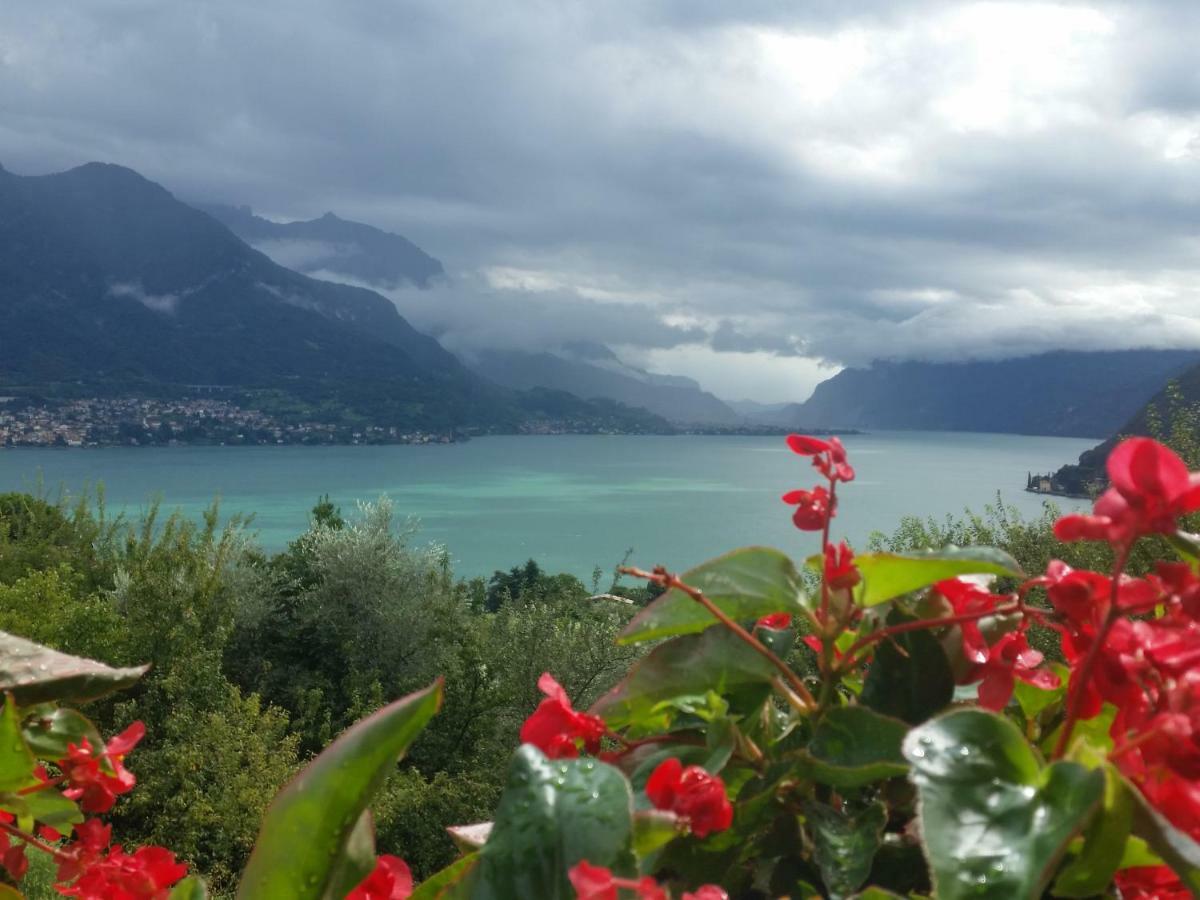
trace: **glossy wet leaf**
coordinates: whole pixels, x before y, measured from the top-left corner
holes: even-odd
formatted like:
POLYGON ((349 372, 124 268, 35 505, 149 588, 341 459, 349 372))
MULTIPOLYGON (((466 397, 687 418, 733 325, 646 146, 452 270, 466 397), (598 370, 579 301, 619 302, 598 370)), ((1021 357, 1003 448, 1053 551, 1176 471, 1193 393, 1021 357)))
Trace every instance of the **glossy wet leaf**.
POLYGON ((680 636, 663 643, 634 665, 622 681, 593 705, 591 712, 604 718, 612 728, 636 725, 648 731, 664 727, 672 720, 672 711, 659 706, 666 701, 713 691, 730 700, 732 705, 760 702, 765 698, 776 670, 767 660, 724 627, 716 626, 698 634, 680 636))
MULTIPOLYGON (((804 593, 799 575, 791 559, 780 551, 763 547, 750 547, 733 551, 690 570, 680 577, 685 583, 700 590, 722 611, 738 622, 748 622, 776 612, 802 614, 804 610, 804 593)), ((682 591, 672 588, 636 615, 620 634, 619 643, 630 643, 702 631, 717 621, 710 612, 682 591)))
POLYGON ((44 758, 61 758, 67 756, 69 744, 81 745, 85 737, 93 748, 104 747, 104 740, 95 725, 85 716, 76 710, 65 708, 56 708, 26 719, 24 726, 24 734, 27 742, 35 754, 39 754, 44 758))
MULTIPOLYGON (((940 642, 927 631, 911 631, 880 642, 869 668, 861 695, 862 704, 880 713, 917 725, 944 709, 954 697, 955 685, 950 663, 940 642)), ((894 611, 886 621, 891 625, 908 620, 894 611)))
POLYGON ((807 774, 818 782, 844 788, 858 787, 877 781, 905 774, 908 770, 908 764, 901 751, 901 744, 910 726, 903 721, 886 716, 862 706, 832 708, 819 722, 803 755, 807 774))
POLYGON ((134 684, 146 671, 148 667, 114 668, 95 661, 65 654, 17 636, 0 632, 0 691, 10 691, 21 705, 69 699, 79 701, 93 699, 134 684))
POLYGON ((1017 728, 1005 718, 977 709, 955 710, 912 730, 904 743, 904 751, 912 766, 912 778, 918 788, 921 835, 931 867, 936 896, 945 900, 964 898, 1040 898, 1072 839, 1086 829, 1103 798, 1105 775, 1072 762, 1060 761, 1044 767, 1017 728))
POLYGON ((1133 833, 1144 840, 1151 850, 1178 875, 1181 880, 1195 895, 1200 896, 1200 845, 1188 835, 1178 829, 1149 804, 1137 789, 1126 780, 1125 784, 1133 799, 1133 833))
POLYGON ((855 557, 855 564, 862 575, 862 580, 855 593, 856 602, 862 607, 870 607, 921 589, 940 581, 964 575, 993 575, 1023 578, 1024 574, 1015 559, 1001 550, 987 547, 973 547, 961 548, 950 547, 942 550, 901 554, 883 552, 862 554, 855 557))
POLYGON ((531 745, 522 745, 515 754, 489 839, 479 853, 480 862, 470 876, 469 895, 473 900, 524 900, 535 897, 544 900, 574 900, 575 892, 567 878, 568 870, 583 859, 627 876, 634 874, 632 795, 628 782, 616 768, 590 759, 550 760, 531 745))
POLYGON ((297 900, 325 900, 334 879, 343 880, 336 869, 369 801, 407 748, 441 705, 442 689, 440 680, 431 687, 398 700, 352 726, 302 770, 273 800, 264 818, 256 844, 237 891, 240 898, 287 897, 297 900))
POLYGON ((880 845, 882 834, 888 817, 883 804, 873 803, 854 811, 837 810, 823 803, 813 801, 804 805, 804 812, 807 828, 813 840, 814 859, 830 896, 835 900, 849 896, 865 882, 870 872, 873 859, 880 845))

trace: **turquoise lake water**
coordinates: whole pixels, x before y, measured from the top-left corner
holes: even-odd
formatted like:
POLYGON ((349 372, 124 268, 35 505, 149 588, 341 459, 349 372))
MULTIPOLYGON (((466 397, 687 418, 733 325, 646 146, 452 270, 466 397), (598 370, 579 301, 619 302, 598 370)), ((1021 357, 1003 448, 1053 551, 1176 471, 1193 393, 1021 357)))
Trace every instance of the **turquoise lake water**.
MULTIPOLYGON (((300 447, 183 447, 0 451, 0 490, 80 491, 103 482, 109 508, 135 516, 156 498, 193 516, 219 497, 223 514, 254 513, 252 528, 266 549, 277 550, 306 527, 309 512, 319 495, 326 493, 349 514, 357 502, 389 495, 399 517, 414 516, 420 523, 420 539, 447 545, 462 576, 486 574, 533 558, 549 570, 571 572, 588 580, 595 565, 610 569, 632 547, 634 563, 683 569, 736 546, 768 543, 799 556, 812 551, 815 537, 795 531, 780 493, 817 483, 808 462, 788 452, 781 437, 534 436, 484 438, 450 446, 300 447)), ((861 545, 872 530, 890 531, 904 515, 940 516, 981 509, 1001 492, 1004 500, 1030 515, 1040 512, 1043 499, 1022 491, 1027 471, 1052 471, 1094 444, 1094 440, 962 433, 881 432, 845 438, 859 477, 843 491, 833 533, 861 545)))

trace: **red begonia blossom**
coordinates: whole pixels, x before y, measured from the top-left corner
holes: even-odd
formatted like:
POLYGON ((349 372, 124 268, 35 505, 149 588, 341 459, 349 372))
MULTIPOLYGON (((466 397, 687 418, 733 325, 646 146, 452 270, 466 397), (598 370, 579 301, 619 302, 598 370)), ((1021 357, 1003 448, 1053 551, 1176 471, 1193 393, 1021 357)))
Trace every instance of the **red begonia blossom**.
MULTIPOLYGON (((646 876, 636 879, 628 879, 617 877, 607 868, 591 865, 585 859, 569 870, 568 877, 576 892, 576 900, 619 900, 619 890, 632 892, 636 900, 669 900, 669 895, 653 878, 646 876)), ((685 892, 681 900, 728 900, 728 894, 718 886, 709 884, 700 887, 694 892, 685 892)))
POLYGON ((123 732, 110 740, 101 753, 95 754, 88 739, 84 736, 79 745, 68 743, 68 756, 58 761, 68 787, 63 793, 68 799, 78 800, 82 809, 90 813, 102 813, 111 810, 117 796, 129 792, 136 785, 136 777, 123 766, 123 759, 145 735, 145 725, 139 721, 133 723, 123 732))
POLYGON ((975 677, 980 679, 978 698, 980 706, 995 711, 1003 710, 1010 699, 1017 679, 1044 689, 1052 689, 1059 686, 1060 678, 1050 670, 1039 668, 1044 656, 1036 650, 1029 647, 1024 631, 1014 631, 1004 635, 989 648, 987 659, 976 667, 975 677))
POLYGON ((1190 474, 1184 462, 1167 447, 1149 438, 1135 437, 1122 442, 1109 455, 1107 466, 1111 487, 1098 498, 1091 514, 1072 514, 1059 519, 1054 528, 1056 536, 1062 541, 1103 540, 1119 548, 1127 548, 1140 536, 1156 533, 1169 533, 1175 530, 1180 516, 1200 509, 1200 477, 1190 474))
POLYGON ((175 860, 174 854, 162 847, 144 846, 127 855, 119 845, 114 845, 105 856, 91 863, 70 886, 56 886, 59 893, 84 900, 166 900, 172 886, 187 875, 187 866, 175 860))
POLYGON ((1121 900, 1190 900, 1193 896, 1192 892, 1186 888, 1172 870, 1167 865, 1132 867, 1120 870, 1115 875, 1114 882, 1120 893, 1121 900))
MULTIPOLYGON (((980 615, 993 611, 997 604, 1011 598, 1005 596, 992 594, 973 581, 962 578, 952 578, 934 584, 933 590, 949 602, 956 616, 980 615)), ((964 656, 972 663, 983 664, 989 659, 989 648, 976 619, 959 623, 962 639, 964 656)))
POLYGON ((861 580, 861 574, 854 563, 854 555, 848 544, 844 541, 836 545, 830 544, 825 547, 824 554, 824 582, 831 590, 849 590, 856 586, 861 580))
POLYGON ((546 695, 537 708, 525 721, 520 732, 520 741, 537 747, 550 758, 573 758, 579 755, 581 743, 586 751, 593 754, 598 752, 606 727, 602 719, 596 716, 577 711, 573 707, 564 689, 549 673, 544 673, 539 680, 538 687, 546 695))
POLYGON ((784 503, 796 506, 793 516, 793 522, 798 529, 806 531, 821 531, 835 514, 829 491, 823 487, 817 486, 811 491, 797 489, 786 493, 781 498, 784 503))
POLYGON ((781 612, 771 614, 764 616, 757 620, 755 627, 777 630, 781 630, 790 628, 792 623, 792 618, 791 614, 781 612))
POLYGON ((679 759, 672 757, 659 764, 646 783, 646 795, 656 808, 672 811, 689 823, 692 833, 701 839, 711 833, 726 830, 732 823, 733 813, 722 780, 698 766, 684 767, 679 759))
POLYGON ((387 854, 378 856, 375 868, 368 876, 346 895, 345 900, 406 900, 413 892, 413 882, 411 872, 407 864, 401 858, 387 854))
POLYGON ((836 436, 825 440, 809 436, 792 434, 787 437, 787 444, 794 453, 805 456, 811 456, 813 464, 829 481, 851 482, 855 476, 854 469, 849 465, 845 449, 841 441, 836 436))

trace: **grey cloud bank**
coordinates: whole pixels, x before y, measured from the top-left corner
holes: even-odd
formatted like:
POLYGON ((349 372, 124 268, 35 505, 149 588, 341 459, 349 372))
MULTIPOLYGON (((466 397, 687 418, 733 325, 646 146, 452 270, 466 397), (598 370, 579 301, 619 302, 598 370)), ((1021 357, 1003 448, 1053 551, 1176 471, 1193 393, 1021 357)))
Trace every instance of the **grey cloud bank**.
POLYGON ((1200 346, 1200 77, 1193 58, 1200 8, 1189 2, 996 3, 546 2, 268 0, 167 3, 144 0, 12 0, 0 7, 0 163, 21 173, 49 172, 95 158, 124 163, 188 198, 250 204, 266 215, 304 219, 329 210, 404 234, 448 264, 449 285, 390 294, 406 315, 453 347, 538 345, 583 337, 619 345, 633 361, 690 375, 721 395, 800 400, 832 367, 890 358, 999 357, 1059 347, 1200 346))

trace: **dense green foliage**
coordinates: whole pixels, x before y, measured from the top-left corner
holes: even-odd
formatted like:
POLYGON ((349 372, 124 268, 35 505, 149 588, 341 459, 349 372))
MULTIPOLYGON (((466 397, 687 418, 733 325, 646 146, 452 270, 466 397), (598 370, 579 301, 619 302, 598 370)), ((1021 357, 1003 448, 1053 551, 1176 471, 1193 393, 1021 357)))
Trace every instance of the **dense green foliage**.
POLYGON ((23 494, 0 495, 0 629, 112 664, 151 663, 151 671, 138 685, 116 697, 90 704, 86 710, 106 734, 140 718, 149 732, 137 751, 138 790, 118 803, 112 820, 125 841, 167 843, 222 890, 244 866, 267 802, 303 761, 361 716, 444 675, 447 689, 443 709, 384 786, 376 807, 379 848, 401 850, 419 875, 436 871, 454 855, 444 826, 486 818, 494 807, 521 723, 538 702, 537 678, 552 669, 575 696, 591 699, 614 683, 638 653, 611 640, 635 608, 617 600, 590 600, 590 591, 574 577, 544 574, 535 564, 519 568, 520 584, 499 572, 489 585, 456 581, 443 548, 418 546, 411 528, 398 526, 386 499, 345 516, 322 499, 307 530, 275 557, 262 553, 238 521, 219 528, 215 508, 201 524, 151 511, 139 523, 107 519, 102 502, 65 506, 23 494))

